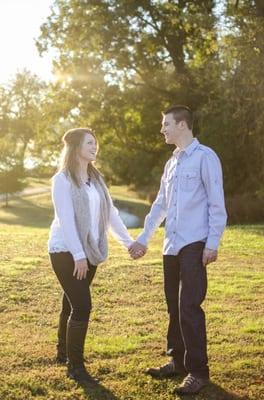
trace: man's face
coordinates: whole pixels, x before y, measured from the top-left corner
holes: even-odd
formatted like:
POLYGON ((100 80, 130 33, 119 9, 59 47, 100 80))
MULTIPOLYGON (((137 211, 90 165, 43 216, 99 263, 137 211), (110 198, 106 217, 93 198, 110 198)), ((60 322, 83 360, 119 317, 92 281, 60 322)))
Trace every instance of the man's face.
POLYGON ((164 135, 166 143, 169 144, 173 144, 177 145, 177 139, 181 136, 182 130, 182 121, 181 121, 177 123, 174 118, 172 113, 170 113, 163 116, 161 130, 160 132, 164 135))

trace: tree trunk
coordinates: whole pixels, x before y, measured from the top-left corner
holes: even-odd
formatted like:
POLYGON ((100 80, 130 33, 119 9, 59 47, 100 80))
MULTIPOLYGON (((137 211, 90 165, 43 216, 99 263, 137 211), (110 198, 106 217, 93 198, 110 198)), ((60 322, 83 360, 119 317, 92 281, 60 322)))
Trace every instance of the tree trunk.
POLYGON ((263 0, 255 0, 257 12, 257 15, 260 17, 264 17, 264 5, 263 0))
POLYGON ((5 196, 5 207, 8 207, 8 194, 6 191, 5 196))

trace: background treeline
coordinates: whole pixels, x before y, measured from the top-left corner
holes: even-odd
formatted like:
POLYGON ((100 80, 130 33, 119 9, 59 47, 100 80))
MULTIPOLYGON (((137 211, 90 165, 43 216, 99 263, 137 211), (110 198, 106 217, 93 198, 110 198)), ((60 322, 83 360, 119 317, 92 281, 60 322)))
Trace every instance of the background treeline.
POLYGON ((196 112, 195 134, 199 135, 199 140, 215 149, 221 158, 223 165, 228 208, 231 222, 255 222, 264 220, 264 4, 261 0, 237 0, 231 1, 195 0, 164 1, 160 0, 54 0, 50 16, 41 28, 41 34, 36 43, 41 54, 51 48, 55 49, 54 70, 55 81, 46 84, 26 71, 20 73, 7 85, 0 87, 0 192, 5 192, 12 186, 7 174, 15 170, 21 183, 25 165, 34 161, 35 174, 52 173, 51 168, 61 147, 61 136, 65 130, 76 125, 91 126, 97 134, 100 142, 100 166, 109 183, 127 184, 136 188, 141 195, 152 199, 157 190, 164 164, 172 149, 165 145, 160 133, 161 111, 172 104, 187 104, 196 112))

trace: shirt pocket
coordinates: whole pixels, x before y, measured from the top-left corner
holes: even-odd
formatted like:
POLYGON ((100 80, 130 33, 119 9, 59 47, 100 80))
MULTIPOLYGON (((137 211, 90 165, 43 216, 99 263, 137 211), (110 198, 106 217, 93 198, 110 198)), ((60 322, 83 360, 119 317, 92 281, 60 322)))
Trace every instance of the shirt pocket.
POLYGON ((184 169, 180 174, 180 189, 186 192, 190 192, 196 189, 199 184, 199 181, 200 179, 198 171, 193 169, 184 169))

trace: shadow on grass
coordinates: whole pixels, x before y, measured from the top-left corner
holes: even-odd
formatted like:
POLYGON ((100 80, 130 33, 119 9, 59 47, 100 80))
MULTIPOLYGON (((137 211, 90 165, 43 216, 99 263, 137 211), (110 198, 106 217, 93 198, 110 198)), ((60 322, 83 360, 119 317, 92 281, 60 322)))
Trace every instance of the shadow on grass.
POLYGON ((119 398, 112 393, 112 392, 99 382, 97 383, 81 385, 79 386, 82 387, 84 394, 89 400, 119 400, 119 398))
POLYGON ((176 395, 176 400, 178 399, 191 400, 223 400, 248 400, 250 399, 247 395, 243 396, 241 396, 231 392, 224 389, 220 386, 212 382, 206 388, 202 389, 202 390, 199 394, 195 395, 176 395))
MULTIPOLYGON (((77 386, 83 389, 84 394, 88 400, 119 400, 119 398, 115 396, 112 392, 103 385, 100 381, 96 382, 81 384, 76 383, 76 387, 77 386)), ((34 360, 29 360, 21 362, 21 365, 17 364, 17 366, 22 366, 20 367, 31 369, 33 364, 36 368, 36 366, 51 366, 64 367, 56 363, 55 359, 46 357, 40 357, 34 360)), ((68 379, 75 384, 74 380, 68 379)))
POLYGON ((38 198, 37 196, 34 196, 34 202, 28 198, 19 198, 14 200, 10 202, 10 204, 6 209, 5 207, 1 208, 0 219, 0 223, 11 225, 18 225, 32 227, 45 228, 49 227, 52 220, 53 210, 48 206, 41 206, 37 204, 38 198))
POLYGON ((207 389, 208 397, 213 399, 222 400, 248 400, 249 398, 247 395, 241 396, 231 392, 224 389, 220 386, 212 382, 208 387, 207 389))
MULTIPOLYGON (((250 399, 247 395, 243 396, 237 395, 224 389, 216 384, 212 383, 198 395, 186 396, 176 395, 175 400, 179 399, 192 400, 236 400, 248 400, 250 399)), ((83 390, 85 394, 89 400, 116 400, 120 399, 110 391, 99 382, 94 384, 82 386, 83 390)))

